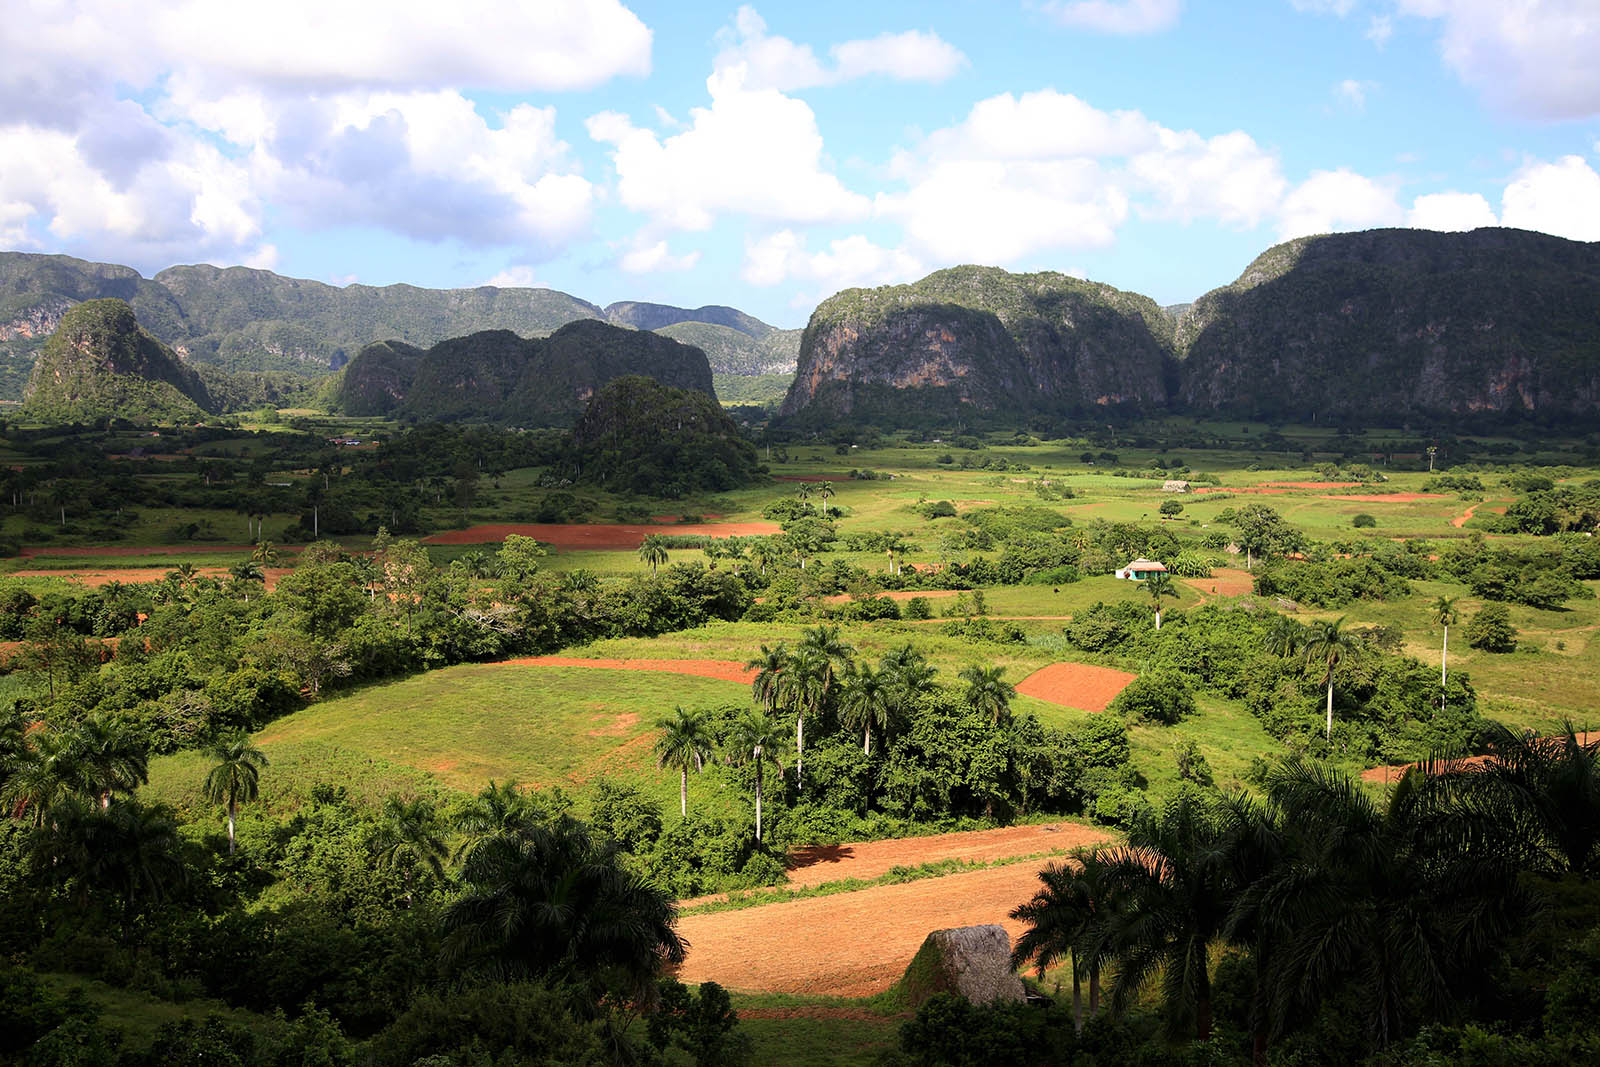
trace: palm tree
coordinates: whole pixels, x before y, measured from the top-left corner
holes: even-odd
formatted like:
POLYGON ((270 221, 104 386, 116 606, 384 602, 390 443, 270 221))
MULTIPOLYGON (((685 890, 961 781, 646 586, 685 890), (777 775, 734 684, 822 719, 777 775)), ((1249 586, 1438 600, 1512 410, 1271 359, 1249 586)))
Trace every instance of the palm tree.
POLYGON ((1362 640, 1356 633, 1342 629, 1345 616, 1333 621, 1319 620, 1312 623, 1303 647, 1304 660, 1308 667, 1315 665, 1323 671, 1322 684, 1326 686, 1326 735, 1331 741, 1331 729, 1333 718, 1333 686, 1335 673, 1341 663, 1358 658, 1364 648, 1362 640))
POLYGON ((846 676, 841 698, 841 715, 846 725, 863 733, 863 755, 870 756, 873 730, 877 729, 887 735, 897 712, 894 678, 889 672, 876 671, 868 664, 857 665, 852 664, 846 676))
POLYGON ((542 823, 545 817, 529 794, 513 781, 498 783, 492 780, 456 815, 455 828, 463 835, 453 859, 464 867, 470 866, 477 851, 498 836, 520 834, 542 823))
POLYGON ((898 692, 899 702, 903 707, 916 697, 932 691, 936 687, 933 678, 938 669, 929 664, 925 656, 908 642, 887 653, 880 659, 879 668, 880 673, 889 673, 898 692))
POLYGON ((734 722, 726 744, 729 762, 735 765, 750 763, 754 766, 755 826, 755 841, 761 842, 763 834, 762 824, 764 773, 764 765, 770 761, 782 773, 781 759, 785 744, 784 733, 785 727, 763 709, 747 709, 734 722))
POLYGON ((408 907, 412 900, 411 883, 418 866, 427 868, 437 878, 443 878, 443 861, 448 853, 441 831, 436 807, 425 798, 405 799, 390 795, 383 805, 379 823, 370 843, 379 865, 385 868, 402 872, 406 885, 405 899, 408 907))
POLYGON ((163 806, 146 807, 133 799, 107 811, 84 799, 69 797, 53 806, 48 821, 43 823, 33 842, 40 868, 53 882, 75 885, 79 906, 86 906, 94 892, 113 894, 122 898, 125 923, 140 902, 158 902, 187 877, 181 856, 182 844, 175 822, 163 806))
POLYGON ((1295 857, 1283 812, 1269 801, 1262 801, 1240 791, 1222 796, 1216 809, 1223 822, 1223 834, 1219 846, 1236 890, 1224 935, 1235 944, 1247 948, 1255 970, 1249 1014, 1253 1041, 1252 1063, 1257 1067, 1266 1067, 1269 1043, 1282 1018, 1281 998, 1274 987, 1272 973, 1286 934, 1276 913, 1269 910, 1265 890, 1295 857))
POLYGON ((1276 615, 1273 624, 1269 629, 1263 640, 1263 646, 1269 653, 1282 658, 1287 658, 1298 654, 1307 638, 1306 629, 1297 622, 1285 615, 1276 615))
POLYGON ((1347 774, 1296 757, 1269 774, 1265 788, 1275 807, 1288 814, 1295 854, 1257 889, 1262 918, 1283 936, 1271 962, 1272 986, 1290 1003, 1313 1007, 1325 991, 1342 984, 1362 998, 1371 1044, 1381 1050, 1403 1028, 1407 1007, 1416 1001, 1441 1014, 1461 1003, 1462 992, 1486 971, 1505 937, 1533 912, 1532 901, 1518 881, 1516 832, 1466 805, 1452 804, 1449 783, 1413 767, 1396 785, 1383 805, 1347 774))
POLYGON ((593 838, 585 826, 565 816, 492 833, 468 854, 460 872, 463 891, 444 912, 444 962, 462 971, 498 980, 550 979, 552 985, 572 988, 580 1000, 576 1006, 590 1013, 596 1010, 612 979, 622 979, 628 998, 647 998, 662 968, 683 962, 686 947, 675 930, 676 906, 666 893, 619 863, 615 844, 593 838))
POLYGON ((658 566, 667 562, 669 558, 668 550, 665 541, 660 535, 652 534, 645 537, 638 550, 638 559, 650 566, 652 576, 656 575, 658 566))
POLYGON ((959 677, 965 684, 964 699, 980 717, 991 718, 996 725, 1003 724, 1009 717, 1010 704, 1016 695, 1016 688, 1002 678, 1006 668, 999 666, 985 667, 974 665, 961 671, 959 677))
POLYGON ((74 737, 63 731, 46 728, 25 736, 23 750, 10 758, 4 768, 4 778, 0 785, 0 800, 14 819, 30 813, 34 827, 43 826, 46 811, 74 792, 83 778, 74 737))
POLYGON ((1448 627, 1458 622, 1459 616, 1455 604, 1458 598, 1439 596, 1429 607, 1430 619, 1443 627, 1444 632, 1441 656, 1441 708, 1445 699, 1443 693, 1447 683, 1448 627))
POLYGON ((1119 963, 1111 994, 1114 1008, 1122 1012, 1146 983, 1159 975, 1169 1031, 1175 1035, 1189 1022, 1200 1042, 1210 1039, 1212 1020, 1209 950, 1222 939, 1232 900, 1231 873, 1222 848, 1223 824, 1207 800, 1180 793, 1160 817, 1146 816, 1131 829, 1127 845, 1102 851, 1109 899, 1103 935, 1105 950, 1119 963))
POLYGON ((1156 572, 1145 579, 1145 590, 1152 597, 1155 619, 1155 629, 1159 631, 1161 624, 1162 609, 1161 602, 1163 597, 1178 598, 1179 594, 1175 584, 1167 574, 1156 572))
POLYGON ((279 562, 280 556, 279 550, 271 540, 262 540, 255 547, 250 557, 252 561, 267 567, 275 566, 279 562))
POLYGON ((661 733, 655 746, 658 767, 679 769, 680 773, 680 807, 682 818, 687 818, 687 783, 690 766, 697 772, 703 771, 705 762, 712 757, 713 739, 710 732, 707 713, 699 710, 686 711, 679 705, 672 715, 659 720, 655 725, 661 733))
POLYGON ((1583 741, 1570 721, 1559 735, 1543 738, 1527 738, 1499 724, 1492 724, 1487 759, 1455 774, 1453 784, 1468 803, 1499 825, 1515 828, 1516 836, 1530 847, 1524 865, 1552 875, 1568 872, 1588 878, 1600 872, 1600 741, 1583 741))
POLYGON ((1083 1025, 1082 984, 1086 976, 1089 984, 1089 1016, 1098 1015, 1100 996, 1100 971, 1109 886, 1108 867, 1099 850, 1078 849, 1066 863, 1051 863, 1038 873, 1041 887, 1030 900, 1011 911, 1010 918, 1029 924, 1013 946, 1012 965, 1019 970, 1033 963, 1041 980, 1046 969, 1062 959, 1071 957, 1075 1029, 1081 1032, 1083 1025))
POLYGON ((823 480, 820 484, 818 493, 821 513, 825 518, 827 514, 827 502, 829 497, 835 495, 831 482, 827 480, 823 480))
POLYGON ((760 647, 760 654, 746 662, 746 669, 757 671, 752 683, 752 697, 757 703, 766 707, 769 712, 775 712, 782 699, 786 683, 786 672, 792 667, 792 659, 785 644, 781 642, 771 650, 764 643, 760 647))
POLYGON ((238 804, 258 798, 260 770, 270 763, 265 753, 254 744, 246 733, 240 731, 219 737, 207 748, 206 753, 214 762, 204 781, 203 794, 208 801, 226 805, 229 851, 230 857, 235 851, 235 830, 238 804))
POLYGON ((80 790, 96 797, 102 808, 109 807, 113 792, 131 793, 148 780, 148 746, 127 722, 101 713, 87 717, 69 733, 69 740, 73 750, 73 759, 81 776, 80 790))
POLYGON ((782 699, 795 713, 796 788, 803 786, 804 731, 806 714, 820 715, 825 703, 832 671, 831 663, 827 655, 815 647, 802 644, 792 656, 782 683, 782 699))
POLYGON ((813 492, 812 485, 807 482, 800 482, 797 486, 796 492, 798 500, 803 504, 810 499, 813 492))

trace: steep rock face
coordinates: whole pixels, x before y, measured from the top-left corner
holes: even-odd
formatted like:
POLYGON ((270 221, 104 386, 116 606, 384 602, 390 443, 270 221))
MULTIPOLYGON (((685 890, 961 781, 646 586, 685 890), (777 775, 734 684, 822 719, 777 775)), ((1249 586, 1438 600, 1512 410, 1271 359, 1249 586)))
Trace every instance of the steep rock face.
POLYGON ((1400 418, 1417 415, 1536 412, 1562 416, 1591 414, 1600 408, 1600 243, 1579 243, 1522 230, 1482 229, 1458 235, 1411 230, 1380 230, 1300 239, 1276 246, 1259 256, 1235 283, 1202 296, 1181 318, 1175 336, 1181 367, 1180 401, 1190 410, 1293 419, 1400 418))
POLYGON ((583 412, 591 396, 610 381, 626 375, 643 375, 669 386, 713 395, 711 373, 704 352, 651 332, 621 328, 595 320, 581 320, 562 327, 547 338, 525 339, 510 331, 485 331, 441 342, 426 351, 395 341, 366 346, 345 370, 337 404, 350 414, 392 414, 427 419, 480 419, 524 425, 569 425, 583 412))
POLYGON ((24 411, 34 417, 56 420, 86 421, 104 417, 166 419, 195 417, 212 408, 211 397, 196 372, 183 365, 175 353, 140 327, 131 305, 121 299, 97 299, 80 303, 67 310, 40 352, 24 394, 24 411))
POLYGON ((781 412, 832 415, 867 412, 886 417, 977 411, 1065 412, 1111 405, 1156 408, 1167 401, 1166 370, 1172 327, 1169 318, 1149 298, 1056 273, 1016 275, 994 268, 966 266, 940 271, 912 285, 846 290, 825 301, 813 314, 802 338, 797 376, 781 412))

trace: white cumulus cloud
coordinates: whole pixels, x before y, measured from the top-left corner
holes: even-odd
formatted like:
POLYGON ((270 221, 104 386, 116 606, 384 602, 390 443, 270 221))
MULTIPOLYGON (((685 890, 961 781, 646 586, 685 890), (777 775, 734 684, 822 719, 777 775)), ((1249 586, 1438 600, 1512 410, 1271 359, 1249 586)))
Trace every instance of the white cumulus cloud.
POLYGON ((1419 196, 1415 199, 1406 219, 1406 225, 1415 228, 1449 232, 1463 231, 1498 225, 1498 221, 1487 199, 1475 193, 1446 192, 1419 196))
POLYGON ((1332 171, 1318 171, 1287 194, 1280 208, 1279 231, 1281 239, 1340 231, 1400 225, 1405 217, 1392 186, 1343 168, 1332 171))
POLYGON ((1537 230, 1578 241, 1600 241, 1600 175, 1579 156, 1571 155, 1554 163, 1534 162, 1522 168, 1503 192, 1501 223, 1508 227, 1537 230))
POLYGON ((1540 118, 1573 119, 1600 114, 1600 9, 1593 0, 1398 0, 1401 12, 1440 22, 1440 48, 1445 64, 1492 102, 1511 111, 1540 118))
POLYGON ((591 115, 586 125, 591 138, 610 145, 621 204, 648 215, 660 225, 681 230, 706 230, 720 214, 736 214, 782 222, 822 222, 861 219, 869 213, 870 201, 845 187, 825 166, 823 140, 810 106, 773 89, 750 89, 743 83, 743 66, 714 73, 707 81, 711 107, 690 109, 688 129, 667 137, 633 125, 630 119, 613 111, 591 115))
POLYGON ((746 244, 745 259, 741 275, 750 284, 767 287, 794 280, 820 284, 822 293, 830 293, 843 288, 889 284, 913 280, 927 272, 921 261, 902 250, 884 247, 859 234, 832 240, 824 250, 809 251, 806 237, 789 229, 783 229, 746 244))
POLYGON ((743 68, 742 82, 747 88, 786 91, 839 84, 875 74, 903 81, 940 82, 952 76, 969 63, 963 53, 933 33, 914 30, 839 43, 829 48, 832 64, 822 62, 810 46, 767 33, 767 24, 751 6, 743 6, 737 11, 733 25, 718 33, 720 49, 713 66, 719 71, 743 68))
POLYGON ((701 253, 697 250, 680 255, 673 255, 670 251, 667 241, 663 239, 647 244, 643 243, 626 251, 618 260, 618 266, 625 272, 634 274, 664 272, 680 272, 690 270, 700 261, 701 253))

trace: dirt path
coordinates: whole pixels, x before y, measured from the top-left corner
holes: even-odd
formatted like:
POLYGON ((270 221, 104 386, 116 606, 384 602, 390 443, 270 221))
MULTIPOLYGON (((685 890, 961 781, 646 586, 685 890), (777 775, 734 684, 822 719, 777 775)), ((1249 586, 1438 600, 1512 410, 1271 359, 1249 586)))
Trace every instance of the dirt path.
POLYGON ((1252 574, 1242 569, 1234 568, 1214 568, 1211 578, 1180 578, 1179 581, 1193 589, 1204 598, 1210 595, 1226 597, 1235 597, 1251 593, 1254 587, 1252 574))
POLYGON ((677 927, 691 947, 678 977, 689 984, 713 980, 732 990, 865 997, 887 990, 898 980, 929 932, 937 929, 1000 922, 1014 939, 1023 927, 1006 916, 1035 893, 1039 864, 1021 863, 977 871, 739 910, 683 916, 677 927))
POLYGON ((685 675, 745 683, 751 682, 756 672, 749 670, 740 662, 703 659, 621 659, 583 658, 552 655, 501 660, 498 666, 548 666, 659 672, 685 675))
POLYGON ((1122 690, 1138 676, 1132 673, 1080 663, 1061 662, 1044 667, 1019 682, 1016 687, 1019 693, 1064 706, 1097 712, 1103 711, 1122 690))
POLYGON ((558 548, 606 550, 636 549, 650 534, 687 536, 728 537, 778 534, 782 529, 775 523, 758 521, 741 523, 605 524, 489 524, 434 534, 422 539, 427 544, 499 544, 512 534, 530 537, 558 548))
POLYGON ((1076 823, 1064 822, 942 834, 933 836, 835 845, 818 845, 790 852, 789 885, 797 888, 850 879, 869 879, 878 877, 899 866, 910 867, 952 859, 984 862, 1100 843, 1111 839, 1108 833, 1076 823))

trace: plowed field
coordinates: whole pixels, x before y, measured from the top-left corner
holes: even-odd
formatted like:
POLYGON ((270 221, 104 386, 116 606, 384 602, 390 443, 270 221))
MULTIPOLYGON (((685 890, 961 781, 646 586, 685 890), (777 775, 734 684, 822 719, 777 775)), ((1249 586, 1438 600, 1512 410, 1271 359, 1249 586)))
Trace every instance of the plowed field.
POLYGON ((789 885, 803 887, 850 879, 870 879, 880 876, 899 866, 909 867, 951 859, 988 861, 1095 844, 1110 839, 1105 832, 1075 823, 1054 823, 942 834, 934 836, 849 844, 813 846, 790 852, 789 885))
POLYGON ((1132 673, 1085 664, 1064 662, 1044 667, 1025 678, 1016 687, 1019 693, 1068 707, 1091 711, 1102 711, 1137 676, 1132 673))
POLYGON ((682 916, 678 928, 691 947, 678 976, 686 982, 716 981, 731 990, 864 997, 887 990, 898 980, 929 932, 937 929, 992 923, 1002 923, 1014 939, 1023 926, 1006 918, 1010 910, 1029 899, 1037 887, 1037 863, 1020 863, 943 877, 744 909, 682 916))

